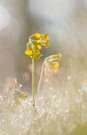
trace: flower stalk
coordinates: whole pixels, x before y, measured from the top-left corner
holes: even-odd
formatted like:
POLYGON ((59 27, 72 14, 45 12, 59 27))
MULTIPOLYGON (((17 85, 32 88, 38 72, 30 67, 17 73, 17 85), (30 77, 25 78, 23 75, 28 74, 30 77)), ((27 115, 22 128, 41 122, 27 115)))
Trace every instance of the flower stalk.
POLYGON ((32 92, 33 104, 35 107, 35 88, 34 85, 35 87, 34 81, 35 77, 34 79, 34 56, 32 59, 32 92))
POLYGON ((41 69, 40 76, 38 84, 37 93, 40 89, 40 87, 43 74, 44 68, 44 63, 43 61, 41 69))

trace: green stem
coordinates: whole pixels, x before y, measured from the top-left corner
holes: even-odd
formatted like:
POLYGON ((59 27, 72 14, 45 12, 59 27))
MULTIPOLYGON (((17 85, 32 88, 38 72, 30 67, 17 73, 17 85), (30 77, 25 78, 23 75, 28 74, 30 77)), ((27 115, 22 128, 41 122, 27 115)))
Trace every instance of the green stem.
POLYGON ((43 62, 41 69, 40 77, 38 85, 37 92, 39 92, 41 84, 43 72, 44 67, 44 63, 43 62))
POLYGON ((32 91, 33 103, 34 107, 35 105, 35 94, 34 81, 34 58, 32 58, 32 91))

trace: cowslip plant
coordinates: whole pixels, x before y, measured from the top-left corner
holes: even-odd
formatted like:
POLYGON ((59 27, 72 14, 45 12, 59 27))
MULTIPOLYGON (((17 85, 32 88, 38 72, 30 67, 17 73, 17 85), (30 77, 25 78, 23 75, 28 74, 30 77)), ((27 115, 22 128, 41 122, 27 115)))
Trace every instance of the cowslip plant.
POLYGON ((44 63, 45 72, 45 76, 49 77, 49 72, 53 72, 51 73, 56 74, 58 73, 59 63, 57 60, 60 60, 62 55, 61 54, 60 52, 59 54, 53 55, 50 56, 45 59, 43 65, 44 63))
POLYGON ((27 44, 27 51, 26 49, 25 54, 29 56, 32 60, 32 90, 33 104, 35 107, 35 95, 34 80, 34 63, 35 59, 39 59, 42 55, 43 57, 43 54, 41 52, 42 47, 44 47, 48 48, 50 45, 49 36, 46 32, 46 34, 35 33, 35 34, 30 36, 29 39, 28 43, 27 44))
MULTIPOLYGON (((42 55, 43 57, 43 54, 41 52, 42 47, 44 47, 48 48, 50 45, 49 36, 46 32, 46 34, 35 33, 35 34, 30 36, 29 39, 28 43, 27 44, 27 50, 26 48, 25 54, 29 56, 32 60, 32 92, 33 104, 35 107, 35 95, 34 80, 34 63, 35 59, 39 59, 42 55)), ((42 66, 41 75, 40 73, 40 78, 38 86, 38 90, 39 88, 42 76, 44 66, 45 67, 45 71, 47 77, 48 75, 48 70, 50 66, 50 72, 51 70, 56 74, 58 71, 59 63, 55 61, 57 60, 60 60, 61 56, 61 54, 56 54, 58 55, 52 55, 46 58, 43 63, 42 66)))

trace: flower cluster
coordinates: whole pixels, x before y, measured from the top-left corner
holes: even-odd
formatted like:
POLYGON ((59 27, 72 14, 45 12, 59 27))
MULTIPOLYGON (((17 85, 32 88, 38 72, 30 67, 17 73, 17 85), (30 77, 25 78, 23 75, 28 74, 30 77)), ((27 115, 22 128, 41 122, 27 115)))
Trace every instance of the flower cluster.
POLYGON ((45 69, 45 73, 46 77, 49 77, 49 74, 54 74, 55 76, 58 72, 59 64, 60 63, 55 60, 60 60, 62 55, 60 54, 62 53, 60 53, 56 55, 52 55, 46 58, 44 62, 45 69))
POLYGON ((45 46, 47 49, 50 45, 49 36, 46 32, 46 34, 35 33, 35 34, 29 37, 29 42, 27 44, 27 51, 26 49, 25 54, 29 56, 30 58, 34 58, 38 59, 42 56, 43 56, 41 52, 40 51, 42 48, 42 46, 45 46))

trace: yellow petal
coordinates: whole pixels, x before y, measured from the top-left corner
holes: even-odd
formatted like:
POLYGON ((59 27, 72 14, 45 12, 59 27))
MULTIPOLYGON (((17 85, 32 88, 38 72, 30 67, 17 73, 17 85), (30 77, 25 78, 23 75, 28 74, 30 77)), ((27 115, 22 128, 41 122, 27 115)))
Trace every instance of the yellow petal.
POLYGON ((48 40, 45 44, 45 45, 47 49, 50 45, 50 42, 48 40))
POLYGON ((44 39, 47 40, 49 39, 49 37, 47 33, 43 35, 44 39))
POLYGON ((25 100, 28 96, 24 94, 21 94, 19 98, 20 99, 21 99, 25 100))
POLYGON ((54 68, 58 68, 59 67, 59 63, 58 62, 54 62, 53 65, 54 68))
POLYGON ((32 55, 33 54, 32 50, 28 49, 30 50, 26 50, 25 53, 27 55, 32 55))
POLYGON ((37 40, 38 39, 41 37, 41 34, 39 33, 35 33, 34 36, 37 40))
POLYGON ((36 52, 35 54, 35 58, 38 59, 43 56, 40 52, 36 52))
POLYGON ((58 56, 59 61, 62 55, 60 52, 58 55, 58 56))
POLYGON ((56 58, 60 60, 62 55, 60 52, 58 55, 54 56, 56 58))
POLYGON ((41 50, 42 46, 38 44, 37 46, 36 44, 37 49, 41 50))

